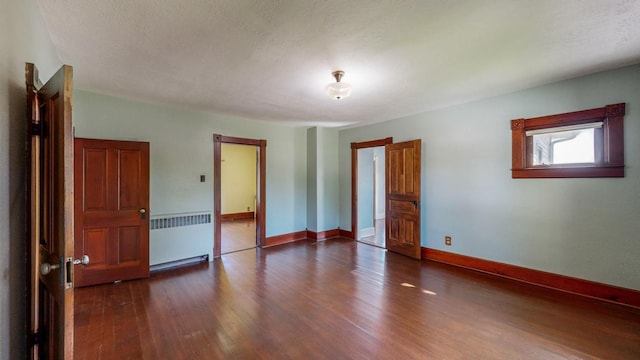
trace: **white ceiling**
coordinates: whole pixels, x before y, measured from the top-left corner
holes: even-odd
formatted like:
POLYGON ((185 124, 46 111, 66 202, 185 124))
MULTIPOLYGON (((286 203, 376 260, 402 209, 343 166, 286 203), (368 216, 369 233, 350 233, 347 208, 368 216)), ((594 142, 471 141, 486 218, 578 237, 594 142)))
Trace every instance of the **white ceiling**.
POLYGON ((46 23, 61 60, 73 66, 76 88, 124 97, 258 119, 293 123, 297 125, 352 126, 387 120, 634 63, 640 62, 640 0, 414 0, 135 0, 88 1, 84 0, 38 0, 46 23), (346 71, 343 81, 353 84, 352 97, 337 101, 325 96, 324 87, 332 81, 331 72, 340 69, 346 71))

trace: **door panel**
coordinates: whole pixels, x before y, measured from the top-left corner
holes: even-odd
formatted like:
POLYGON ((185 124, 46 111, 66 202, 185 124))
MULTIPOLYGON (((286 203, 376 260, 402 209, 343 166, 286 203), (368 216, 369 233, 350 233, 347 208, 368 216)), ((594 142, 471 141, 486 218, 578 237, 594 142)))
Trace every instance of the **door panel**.
POLYGON ((140 232, 138 227, 120 227, 119 245, 119 249, 118 253, 119 257, 118 261, 123 264, 129 263, 132 264, 137 264, 140 259, 140 232))
POLYGON ((31 306, 30 317, 30 331, 35 335, 30 338, 30 357, 48 359, 73 359, 73 247, 74 243, 73 212, 73 152, 71 111, 72 97, 72 67, 64 65, 40 90, 37 70, 33 64, 26 64, 26 79, 30 137, 30 184, 28 196, 30 200, 29 229, 29 263, 31 272, 29 294, 31 306))
POLYGON ((406 142, 386 145, 385 150, 387 182, 387 205, 386 209, 387 215, 387 248, 391 251, 415 258, 420 259, 421 252, 420 229, 420 192, 421 170, 421 139, 406 142))
POLYGON ((75 253, 77 258, 87 254, 91 260, 89 264, 76 271, 76 286, 84 286, 145 277, 149 277, 149 225, 147 216, 149 197, 149 143, 124 141, 85 139, 75 138, 76 211, 75 215, 76 239, 75 253))
POLYGON ((85 191, 84 205, 87 210, 92 211, 106 210, 107 206, 106 184, 107 178, 106 172, 107 156, 105 149, 87 149, 84 155, 86 158, 86 169, 84 172, 85 179, 84 183, 85 191))
POLYGON ((87 254, 92 254, 90 261, 91 266, 95 268, 104 267, 106 264, 106 257, 108 233, 108 228, 95 228, 93 229, 85 230, 84 235, 84 247, 87 254))
POLYGON ((120 176, 119 181, 120 188, 119 199, 119 210, 131 210, 138 211, 143 201, 142 197, 143 195, 141 180, 141 170, 140 168, 143 162, 141 151, 134 151, 122 149, 120 150, 119 165, 120 176))

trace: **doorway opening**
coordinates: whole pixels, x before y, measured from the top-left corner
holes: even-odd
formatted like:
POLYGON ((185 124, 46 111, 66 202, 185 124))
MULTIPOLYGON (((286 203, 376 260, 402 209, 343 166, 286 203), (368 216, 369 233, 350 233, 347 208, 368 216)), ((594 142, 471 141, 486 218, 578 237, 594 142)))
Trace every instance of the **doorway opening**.
POLYGON ((357 143, 352 143, 352 233, 355 240, 379 247, 386 248, 386 210, 385 205, 386 201, 385 168, 385 145, 393 142, 392 138, 383 139, 357 143))
POLYGON ((266 140, 260 140, 231 137, 214 134, 214 246, 213 250, 214 258, 220 257, 221 254, 256 247, 262 247, 265 240, 265 230, 266 222, 265 210, 266 188, 266 140), (248 169, 245 164, 237 169, 233 168, 232 163, 239 164, 239 160, 230 160, 235 157, 234 151, 240 154, 244 153, 244 162, 253 164, 253 171, 248 169), (254 192, 241 191, 234 195, 234 189, 238 188, 240 179, 247 182, 246 189, 253 185, 254 192), (228 191, 225 197, 223 187, 226 182, 230 183, 228 191), (251 156, 255 158, 254 163, 246 160, 251 156), (222 179, 227 175, 231 175, 229 179, 222 179), (228 145, 236 145, 241 147, 233 147, 228 145), (236 194, 239 200, 235 201, 236 194), (223 211, 223 201, 225 206, 223 211))
POLYGON ((257 189, 257 163, 258 147, 251 145, 222 143, 221 150, 221 254, 229 253, 257 247, 255 227, 255 208, 257 189))

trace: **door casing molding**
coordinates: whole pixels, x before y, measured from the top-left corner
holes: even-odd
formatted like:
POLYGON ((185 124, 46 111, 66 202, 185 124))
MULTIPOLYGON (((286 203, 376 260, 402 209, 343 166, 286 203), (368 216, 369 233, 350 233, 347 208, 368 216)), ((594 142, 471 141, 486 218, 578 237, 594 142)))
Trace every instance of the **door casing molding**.
POLYGON ((257 165, 256 224, 256 243, 258 247, 262 247, 266 245, 265 235, 266 221, 265 211, 266 207, 266 149, 267 141, 253 139, 225 136, 218 134, 213 134, 214 144, 214 240, 213 257, 217 258, 221 256, 221 147, 222 143, 256 146, 258 149, 257 165))
POLYGON ((358 149, 383 146, 393 143, 393 137, 387 137, 387 138, 361 142, 351 142, 351 202, 352 206, 351 211, 351 230, 354 240, 357 240, 357 209, 358 201, 357 197, 358 181, 357 171, 358 159, 358 149))

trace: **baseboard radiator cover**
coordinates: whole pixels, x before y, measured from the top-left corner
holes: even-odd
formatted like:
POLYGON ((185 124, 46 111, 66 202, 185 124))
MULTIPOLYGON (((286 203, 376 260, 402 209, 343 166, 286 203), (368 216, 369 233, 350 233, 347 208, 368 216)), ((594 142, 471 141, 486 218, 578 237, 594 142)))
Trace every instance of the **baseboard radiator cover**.
POLYGON ((182 259, 172 261, 159 264, 151 265, 150 268, 150 272, 153 273, 182 267, 194 265, 204 262, 209 262, 209 254, 204 254, 198 256, 182 259))
POLYGON ((197 213, 189 213, 175 214, 152 216, 150 220, 150 230, 155 230, 171 228, 204 224, 209 224, 212 220, 212 215, 208 212, 199 212, 197 213))

